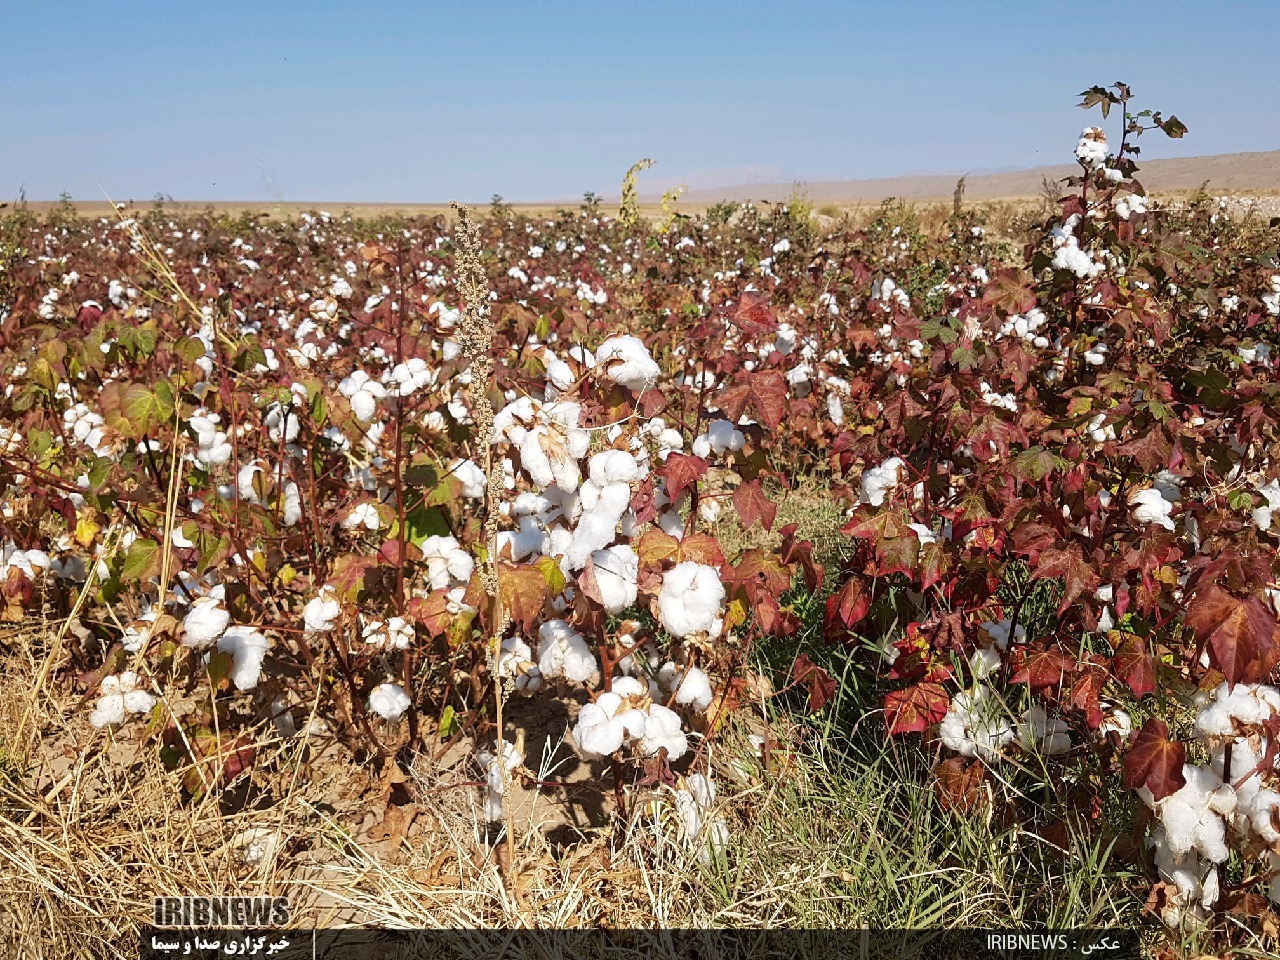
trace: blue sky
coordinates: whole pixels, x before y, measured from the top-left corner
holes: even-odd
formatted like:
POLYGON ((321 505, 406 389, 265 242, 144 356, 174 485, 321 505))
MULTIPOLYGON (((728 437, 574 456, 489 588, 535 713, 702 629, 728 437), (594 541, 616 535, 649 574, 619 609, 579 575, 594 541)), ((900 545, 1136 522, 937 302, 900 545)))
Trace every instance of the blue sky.
POLYGON ((1192 131, 1178 143, 1151 133, 1141 141, 1149 157, 1280 149, 1280 2, 1171 2, 779 2, 415 2, 55 2, 0 0, 0 198, 55 199, 64 189, 79 199, 148 199, 160 192, 179 199, 406 202, 571 199, 588 190, 616 194, 624 169, 644 155, 658 162, 640 181, 644 191, 683 181, 697 187, 756 181, 876 177, 915 172, 972 172, 1064 162, 1088 114, 1074 107, 1079 90, 1123 79, 1134 88, 1140 105, 1178 114, 1192 131))

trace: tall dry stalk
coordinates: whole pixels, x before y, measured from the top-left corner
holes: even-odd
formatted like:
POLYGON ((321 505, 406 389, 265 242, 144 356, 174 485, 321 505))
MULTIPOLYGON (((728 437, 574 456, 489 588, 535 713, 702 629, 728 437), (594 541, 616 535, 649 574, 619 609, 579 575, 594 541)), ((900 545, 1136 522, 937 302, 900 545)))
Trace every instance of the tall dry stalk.
POLYGON ((514 825, 510 798, 511 780, 505 749, 504 716, 505 691, 500 668, 502 640, 510 621, 501 597, 498 568, 498 524, 500 491, 504 488, 501 470, 496 468, 493 453, 495 440, 494 413, 489 393, 494 381, 495 366, 492 353, 494 331, 487 278, 482 263, 482 245, 477 225, 470 219, 468 208, 455 202, 452 206, 458 215, 456 268, 463 307, 459 343, 470 364, 471 380, 467 387, 486 477, 485 554, 482 575, 486 590, 493 603, 492 631, 489 640, 494 682, 496 737, 496 759, 502 778, 505 837, 508 865, 514 865, 514 825))

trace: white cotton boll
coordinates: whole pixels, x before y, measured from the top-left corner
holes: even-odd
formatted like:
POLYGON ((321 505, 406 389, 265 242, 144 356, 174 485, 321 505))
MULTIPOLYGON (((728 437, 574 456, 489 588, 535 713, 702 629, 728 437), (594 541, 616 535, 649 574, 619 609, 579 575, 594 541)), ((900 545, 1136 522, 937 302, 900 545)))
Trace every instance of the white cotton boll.
POLYGON ((282 492, 281 515, 281 521, 286 526, 295 526, 302 518, 302 507, 300 490, 296 483, 290 481, 285 484, 282 492))
POLYGON ((1272 480, 1257 488, 1257 492, 1265 498, 1266 504, 1251 511, 1251 517, 1256 526, 1263 531, 1269 530, 1275 513, 1280 512, 1280 481, 1272 480))
POLYGON ((599 758, 611 755, 620 750, 627 735, 627 728, 621 717, 616 715, 623 699, 615 692, 607 692, 600 695, 595 702, 584 705, 579 714, 578 720, 572 732, 580 753, 589 758, 599 758))
POLYGON ((648 695, 649 689, 647 684, 635 676, 621 676, 613 678, 611 685, 612 692, 623 698, 629 697, 639 699, 648 695))
MULTIPOLYGON (((995 645, 1002 651, 1007 650, 1010 642, 1010 631, 1014 624, 1008 619, 986 621, 980 625, 980 631, 986 634, 995 645)), ((1014 643, 1023 643, 1026 639, 1025 629, 1020 625, 1014 629, 1013 637, 1014 643)))
POLYGON ((658 599, 659 617, 666 631, 676 637, 688 637, 698 633, 711 631, 719 615, 725 596, 725 591, 717 569, 691 561, 684 561, 665 573, 658 599))
POLYGON ((206 596, 195 599, 183 621, 183 645, 191 648, 202 649, 210 645, 222 635, 230 621, 229 613, 218 599, 206 596))
POLYGON ((1132 722, 1128 713, 1118 708, 1114 708, 1103 719, 1098 729, 1099 734, 1104 735, 1114 730, 1122 739, 1126 739, 1132 731, 1132 722))
POLYGON ((517 692, 530 694, 540 689, 543 684, 542 674, 537 664, 533 662, 533 655, 530 646, 517 636, 503 641, 499 660, 498 673, 499 677, 515 677, 514 685, 517 692))
POLYGON ((626 335, 608 339, 595 350, 595 362, 607 379, 620 384, 635 392, 650 388, 655 385, 661 373, 661 369, 651 357, 648 349, 643 342, 634 336, 626 335))
POLYGON ((1161 495, 1160 491, 1152 488, 1147 488, 1131 492, 1128 497, 1134 520, 1139 523, 1152 523, 1157 524, 1171 531, 1176 528, 1170 514, 1173 505, 1161 495))
POLYGON ((332 629, 333 623, 341 614, 341 606, 336 593, 332 587, 326 585, 321 587, 317 595, 304 606, 304 629, 309 633, 328 631, 332 629))
POLYGON ((606 612, 612 615, 619 613, 636 602, 639 560, 635 550, 628 544, 620 544, 604 550, 595 551, 591 556, 598 591, 606 612))
POLYGON ((693 441, 692 451, 695 455, 705 459, 712 454, 719 456, 726 452, 741 450, 745 443, 745 434, 730 421, 725 419, 720 419, 710 422, 705 432, 693 441))
POLYGON ((362 640, 370 645, 399 650, 407 649, 414 639, 415 633, 413 626, 402 617, 394 616, 385 621, 375 620, 368 623, 362 631, 362 640))
POLYGON ((648 472, 647 467, 628 452, 621 450, 606 450, 591 456, 588 473, 590 480, 601 487, 613 483, 629 483, 643 480, 648 472))
POLYGON ((998 759, 1003 746, 1013 740, 1015 733, 1005 714, 1003 703, 984 686, 978 686, 969 691, 962 691, 954 697, 939 727, 939 735, 947 748, 968 757, 978 756, 988 761, 998 759))
POLYGON ((140 678, 133 671, 126 671, 117 676, 104 677, 100 685, 100 695, 96 705, 89 718, 93 726, 100 727, 122 723, 128 713, 148 713, 153 707, 157 699, 146 691, 138 687, 140 678))
POLYGON ((371 691, 369 702, 370 709, 379 716, 388 721, 395 721, 406 712, 410 705, 410 699, 401 686, 393 683, 382 683, 371 691))
POLYGON ((245 627, 238 627, 228 630, 217 642, 218 650, 232 655, 233 661, 230 677, 236 688, 243 691, 255 688, 260 680, 263 660, 269 644, 268 638, 259 631, 245 627))
MULTIPOLYGON (((117 691, 113 690, 100 696, 94 710, 90 713, 89 722, 95 727, 100 727, 119 724, 123 722, 126 714, 123 698, 117 691)), ((103 680, 102 689, 107 690, 107 681, 116 679, 109 677, 103 680)))
POLYGON ((1068 753, 1072 745, 1067 724, 1059 718, 1049 718, 1043 707, 1037 705, 1024 712, 1018 734, 1019 741, 1026 750, 1050 756, 1068 753))
POLYGON ((240 499, 252 503, 259 503, 259 498, 253 482, 257 475, 263 472, 263 467, 259 462, 254 462, 243 465, 237 473, 236 482, 236 488, 240 499))
POLYGON ((500 748, 501 759, 493 753, 486 751, 479 753, 476 759, 485 773, 486 793, 484 804, 485 815, 489 822, 501 821, 504 817, 504 803, 505 785, 512 775, 524 762, 526 756, 513 744, 502 740, 500 748))
POLYGON ((660 673, 659 680, 669 688, 678 681, 679 685, 675 690, 675 702, 680 705, 689 707, 698 712, 704 711, 711 705, 713 693, 709 677, 706 673, 697 667, 677 668, 675 664, 669 662, 660 673))
POLYGON ((976 679, 984 679, 999 670, 1001 666, 1001 657, 998 650, 988 647, 975 650, 969 658, 970 669, 976 679))
POLYGON ((669 760, 676 761, 687 752, 688 744, 687 737, 683 730, 680 716, 673 711, 657 703, 650 705, 644 733, 636 747, 641 756, 648 757, 656 755, 662 748, 666 748, 669 760))
POLYGON ((466 551, 461 548, 455 537, 433 535, 426 538, 422 545, 421 549, 428 568, 428 580, 432 590, 445 589, 454 585, 463 584, 470 580, 474 571, 474 558, 466 551))
POLYGON ((501 531, 498 535, 498 547, 499 555, 505 557, 509 551, 511 560, 520 562, 531 556, 537 555, 542 552, 545 534, 536 517, 524 516, 519 518, 519 531, 501 531))
POLYGON ((377 409, 377 399, 369 392, 362 390, 353 395, 350 399, 351 408, 357 419, 363 422, 368 422, 375 417, 377 409))
POLYGON ((900 457, 892 457, 880 465, 864 471, 860 481, 862 502, 878 507, 883 504, 887 496, 899 486, 906 478, 906 463, 900 457))
POLYGON ((462 492, 464 497, 475 499, 484 498, 487 485, 487 478, 484 472, 479 466, 469 459, 456 459, 451 462, 449 469, 451 474, 461 481, 463 487, 462 492))
POLYGON ((598 675, 598 667, 594 656, 586 641, 568 622, 561 619, 546 621, 539 629, 538 666, 543 678, 563 677, 573 682, 585 683, 598 675))
POLYGON ((362 528, 372 531, 377 531, 381 526, 381 518, 377 509, 372 503, 364 502, 356 505, 342 522, 342 526, 346 529, 351 530, 362 528))

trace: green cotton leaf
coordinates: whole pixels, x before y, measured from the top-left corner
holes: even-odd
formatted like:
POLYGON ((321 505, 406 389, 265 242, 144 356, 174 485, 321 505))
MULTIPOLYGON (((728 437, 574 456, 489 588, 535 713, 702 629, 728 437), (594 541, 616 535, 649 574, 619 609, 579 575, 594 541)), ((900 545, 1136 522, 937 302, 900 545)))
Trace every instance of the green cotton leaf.
POLYGON ((1228 504, 1233 511, 1240 511, 1251 510, 1253 507, 1253 496, 1251 491, 1244 489, 1238 489, 1229 493, 1227 497, 1228 504))
MULTIPOLYGON (((405 531, 408 542, 421 549, 427 538, 431 536, 449 536, 449 528, 444 513, 437 507, 430 507, 423 503, 405 513, 405 531)), ((399 539, 399 528, 398 521, 392 524, 389 539, 399 539)))
POLYGON ((155 541, 147 539, 138 539, 131 545, 126 554, 119 576, 122 581, 133 582, 145 579, 159 572, 159 546, 155 541))
POLYGON ((207 668, 211 686, 215 689, 226 689, 229 685, 229 680, 234 661, 232 654, 226 651, 216 650, 209 655, 207 668))
POLYGON ((174 351, 181 359, 188 363, 193 363, 206 355, 206 344, 197 337, 187 337, 175 344, 174 351))
POLYGON ((922 322, 920 329, 920 339, 924 341, 936 340, 946 345, 953 343, 958 339, 958 334, 942 319, 932 319, 922 322))
POLYGON ((439 734, 440 738, 446 740, 451 737, 461 729, 461 724, 456 712, 452 706, 446 706, 442 714, 439 726, 439 734))

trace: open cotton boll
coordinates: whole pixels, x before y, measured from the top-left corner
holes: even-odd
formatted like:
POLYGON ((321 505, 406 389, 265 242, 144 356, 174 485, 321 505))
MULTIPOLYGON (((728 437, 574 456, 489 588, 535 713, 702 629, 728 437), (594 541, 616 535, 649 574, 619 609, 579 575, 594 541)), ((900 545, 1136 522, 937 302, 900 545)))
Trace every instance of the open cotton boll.
POLYGON ((451 462, 449 469, 451 474, 461 481, 463 496, 472 499, 479 499, 484 497, 487 486, 487 478, 484 472, 479 466, 469 459, 456 459, 451 462))
POLYGON ((939 726, 939 735, 946 747, 964 756, 993 760, 998 759, 1002 747, 1013 739, 1015 734, 1004 711, 1004 704, 985 686, 979 685, 969 691, 963 691, 956 695, 939 726))
POLYGON ((1043 707, 1037 705, 1024 712, 1018 732, 1018 740, 1026 750, 1048 756, 1059 755, 1069 752, 1071 743, 1068 725, 1059 718, 1049 718, 1043 707))
POLYGON ((861 491, 861 501, 872 506, 881 506, 885 500, 906 478, 906 462, 898 457, 892 457, 879 465, 864 471, 860 481, 861 491))
POLYGON ((344 529, 353 530, 363 528, 372 531, 377 531, 381 526, 381 518, 375 505, 369 502, 362 502, 353 507, 351 511, 341 522, 344 529))
POLYGON ((599 758, 609 756, 619 750, 625 742, 643 737, 649 716, 643 711, 631 707, 617 691, 602 693, 594 702, 583 705, 572 734, 580 753, 589 758, 599 758))
POLYGON ((230 615, 218 598, 206 596, 196 598, 183 621, 183 645, 191 648, 200 649, 206 648, 221 636, 230 622, 230 615))
POLYGON ((341 612, 341 605, 337 597, 336 591, 330 586, 325 585, 320 588, 317 596, 308 602, 304 608, 304 629, 309 633, 328 631, 332 629, 333 623, 339 616, 341 612))
POLYGON ((727 419, 719 419, 709 423, 705 432, 694 440, 692 447, 694 455, 705 458, 712 454, 719 456, 728 451, 741 450, 745 443, 745 434, 727 419))
POLYGON ((520 516, 518 531, 500 531, 497 538, 499 556, 506 558, 509 552, 511 560, 518 562, 542 552, 545 532, 535 517, 529 516, 520 516))
POLYGON ((607 549, 594 551, 591 556, 597 590, 607 613, 616 615, 636 602, 639 560, 635 550, 628 544, 620 544, 607 549))
POLYGON ((498 675, 502 677, 514 677, 514 685, 517 692, 528 694, 535 692, 542 687, 543 681, 540 669, 533 659, 532 649, 520 637, 511 637, 503 641, 499 658, 498 675))
POLYGON ((408 649, 414 638, 415 634, 413 626, 402 617, 394 616, 385 621, 375 620, 368 623, 362 631, 362 639, 366 644, 398 650, 408 649))
POLYGON ((1224 863, 1230 855, 1225 840, 1225 824, 1219 812, 1232 809, 1232 800, 1226 796, 1231 790, 1212 768, 1188 763, 1181 768, 1187 783, 1176 792, 1156 802, 1148 787, 1142 786, 1135 792, 1159 816, 1171 854, 1176 858, 1182 858, 1193 850, 1213 863, 1224 863))
POLYGON ((382 384, 374 380, 363 370, 356 370, 340 382, 338 389, 349 401, 354 414, 361 422, 369 422, 376 416, 377 401, 387 396, 387 390, 382 384))
POLYGON ((713 853, 726 849, 729 841, 729 834, 727 822, 720 818, 708 820, 714 805, 716 793, 713 782, 702 774, 690 774, 674 792, 674 803, 681 822, 681 838, 687 847, 697 850, 699 861, 709 865, 713 853))
POLYGON ((474 558, 466 551, 461 548, 455 537, 433 535, 426 538, 421 547, 422 553, 428 568, 428 580, 432 590, 445 589, 453 585, 466 583, 470 580, 474 570, 474 558))
POLYGON ((373 689, 370 695, 369 706, 371 710, 384 719, 391 721, 396 720, 406 712, 410 705, 410 699, 400 685, 392 683, 382 683, 373 689))
POLYGON ((147 713, 153 708, 156 699, 153 695, 138 687, 139 679, 138 675, 131 671, 126 671, 117 676, 106 676, 100 684, 100 694, 96 705, 89 718, 91 724, 96 727, 100 727, 122 723, 128 713, 147 713))
POLYGON ((666 748, 669 760, 676 761, 688 751, 688 741, 678 714, 662 705, 655 703, 649 706, 645 730, 637 745, 637 749, 641 756, 648 757, 656 755, 661 749, 666 748))
POLYGON ((602 486, 617 482, 629 483, 643 480, 648 473, 647 465, 637 461, 632 454, 622 450, 606 450, 592 456, 589 462, 588 477, 596 484, 602 486))
POLYGON ((595 350, 595 362, 606 378, 636 392, 655 386, 662 370, 651 357, 648 349, 640 339, 630 335, 625 335, 607 339, 595 350))
POLYGON ((486 781, 484 805, 484 812, 487 822, 497 822, 504 818, 504 804, 505 784, 515 770, 524 763, 525 757, 522 751, 515 745, 504 740, 501 744, 501 760, 495 753, 484 751, 478 754, 476 758, 484 772, 486 781))
POLYGON ((1275 714, 1280 714, 1280 689, 1268 685, 1250 684, 1237 684, 1233 687, 1224 682, 1214 689, 1213 699, 1199 712, 1196 722, 1196 732, 1200 737, 1236 736, 1238 726, 1262 726, 1275 714))
POLYGON ((585 639, 567 622, 561 619, 546 621, 539 629, 538 666, 543 678, 563 677, 573 682, 587 682, 598 675, 597 663, 585 639))
POLYGON ((691 561, 684 561, 665 573, 658 598, 659 618, 667 632, 678 637, 687 637, 700 633, 711 633, 719 616, 726 593, 718 571, 711 567, 691 561))
POLYGON ((615 539, 619 522, 630 505, 631 491, 629 484, 622 482, 609 483, 602 487, 589 480, 583 485, 581 500, 583 511, 572 533, 572 538, 564 552, 563 567, 568 571, 581 570, 594 553, 603 549, 615 539))
POLYGON ((1131 491, 1128 497, 1134 520, 1139 523, 1152 523, 1157 524, 1171 531, 1175 529, 1175 525, 1170 515, 1173 504, 1163 496, 1160 491, 1154 488, 1131 491))
POLYGON ((230 677, 236 688, 243 691, 255 688, 260 680, 262 664, 269 642, 267 637, 259 631, 246 627, 236 627, 227 631, 217 642, 217 650, 232 654, 233 662, 230 677))
MULTIPOLYGON (((999 650, 1003 651, 1008 649, 1010 637, 1010 630, 1013 626, 1009 618, 984 622, 980 626, 980 631, 986 634, 990 641, 994 643, 999 650)), ((1020 625, 1014 629, 1013 638, 1015 643, 1025 643, 1026 636, 1025 629, 1020 625)))
POLYGON ((698 667, 691 666, 682 668, 669 661, 659 672, 658 678, 661 685, 667 689, 675 691, 675 703, 685 706, 689 706, 697 712, 705 711, 711 704, 713 697, 712 687, 708 675, 698 667))

